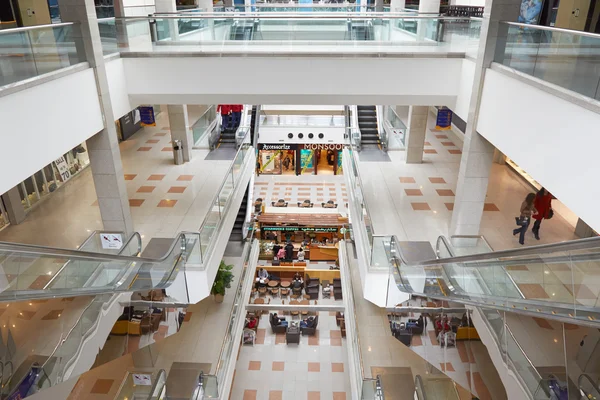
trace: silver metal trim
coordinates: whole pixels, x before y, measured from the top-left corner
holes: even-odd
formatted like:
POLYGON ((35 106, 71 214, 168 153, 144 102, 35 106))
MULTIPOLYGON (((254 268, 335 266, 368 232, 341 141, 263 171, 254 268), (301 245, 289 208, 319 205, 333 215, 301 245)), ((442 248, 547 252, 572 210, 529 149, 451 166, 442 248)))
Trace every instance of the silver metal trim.
POLYGON ((49 24, 32 26, 13 28, 6 29, 0 30, 0 35, 22 32, 27 31, 32 31, 50 28, 60 27, 65 26, 77 25, 80 23, 68 22, 63 22, 65 23, 49 24))
POLYGON ((559 33, 563 33, 568 34, 575 36, 582 36, 594 38, 600 40, 600 34, 596 34, 587 32, 565 29, 566 28, 548 27, 550 26, 533 25, 520 23, 508 21, 500 21, 500 24, 503 24, 525 28, 530 31, 537 30, 541 30, 559 33))
POLYGON ((348 12, 344 13, 340 12, 332 13, 300 13, 292 12, 284 13, 268 12, 262 13, 256 12, 222 13, 209 12, 207 13, 195 13, 192 15, 165 15, 145 17, 136 16, 134 17, 116 17, 115 20, 134 21, 162 19, 231 19, 240 20, 249 19, 253 21, 256 19, 298 19, 317 20, 321 19, 340 20, 346 21, 349 18, 356 20, 389 19, 405 19, 409 20, 420 19, 434 19, 446 21, 469 21, 470 17, 441 17, 437 15, 407 15, 403 13, 378 13, 348 12))

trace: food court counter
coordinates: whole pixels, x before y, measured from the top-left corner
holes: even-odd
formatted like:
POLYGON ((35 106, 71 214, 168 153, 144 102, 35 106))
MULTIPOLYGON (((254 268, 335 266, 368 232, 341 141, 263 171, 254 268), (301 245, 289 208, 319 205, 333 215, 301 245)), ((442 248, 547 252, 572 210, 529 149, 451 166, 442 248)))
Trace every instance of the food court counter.
POLYGON ((310 254, 310 261, 335 261, 338 257, 338 248, 334 245, 320 245, 312 244, 309 246, 310 254))
POLYGON ((274 275, 282 279, 286 279, 290 280, 293 278, 294 274, 298 272, 302 274, 304 280, 306 273, 312 278, 316 278, 320 280, 328 280, 332 282, 334 278, 340 279, 340 271, 338 270, 314 269, 306 268, 306 263, 290 263, 290 265, 272 266, 261 266, 265 268, 270 275, 274 275))

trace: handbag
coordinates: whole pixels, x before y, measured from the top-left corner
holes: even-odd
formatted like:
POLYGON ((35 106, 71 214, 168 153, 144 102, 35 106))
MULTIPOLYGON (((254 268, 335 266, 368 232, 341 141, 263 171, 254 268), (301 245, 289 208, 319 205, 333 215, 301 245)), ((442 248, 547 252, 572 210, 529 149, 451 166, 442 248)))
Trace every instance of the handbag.
POLYGON ((553 209, 549 209, 548 213, 547 211, 547 216, 544 218, 549 219, 550 219, 554 216, 554 212, 553 209))
POLYGON ((529 217, 523 216, 518 216, 520 217, 515 217, 516 225, 520 226, 524 226, 528 224, 529 222, 529 217))

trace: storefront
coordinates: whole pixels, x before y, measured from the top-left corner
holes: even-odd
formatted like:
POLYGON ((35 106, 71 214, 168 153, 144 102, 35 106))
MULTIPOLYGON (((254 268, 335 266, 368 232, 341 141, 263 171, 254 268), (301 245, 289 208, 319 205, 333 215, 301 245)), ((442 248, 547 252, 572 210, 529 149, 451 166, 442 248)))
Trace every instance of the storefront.
POLYGON ((316 209, 311 209, 311 213, 290 209, 275 210, 276 207, 267 207, 266 212, 258 217, 257 236, 261 241, 260 259, 272 261, 275 256, 272 249, 276 243, 281 244, 291 242, 294 246, 293 258, 297 260, 297 253, 301 245, 305 251, 305 260, 316 261, 336 261, 338 252, 337 246, 342 237, 341 230, 348 219, 341 217, 334 208, 320 213, 315 212, 316 209))
POLYGON ((296 162, 297 144, 259 144, 258 149, 257 174, 280 175, 296 175, 296 162))
POLYGON ((342 158, 343 144, 258 144, 257 174, 282 175, 307 175, 329 174, 337 175, 342 174, 342 158))
MULTIPOLYGON (((33 207, 72 178, 82 172, 90 163, 86 143, 84 142, 66 153, 17 185, 16 188, 20 197, 20 205, 27 214, 33 207)), ((0 197, 0 229, 9 223, 6 203, 0 197)), ((19 206, 18 201, 15 205, 19 206)), ((16 206, 12 203, 12 207, 16 206)))

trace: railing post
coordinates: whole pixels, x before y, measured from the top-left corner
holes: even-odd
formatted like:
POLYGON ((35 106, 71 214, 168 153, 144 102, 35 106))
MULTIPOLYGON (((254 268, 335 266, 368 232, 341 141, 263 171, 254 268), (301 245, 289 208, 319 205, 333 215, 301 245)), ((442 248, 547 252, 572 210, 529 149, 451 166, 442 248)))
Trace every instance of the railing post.
POLYGON ((149 17, 150 17, 149 22, 151 39, 152 43, 156 43, 158 40, 157 27, 156 23, 156 19, 152 19, 151 16, 152 18, 152 14, 150 14, 149 17))

